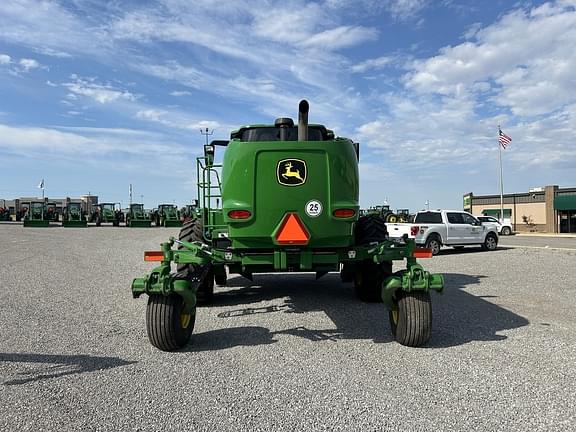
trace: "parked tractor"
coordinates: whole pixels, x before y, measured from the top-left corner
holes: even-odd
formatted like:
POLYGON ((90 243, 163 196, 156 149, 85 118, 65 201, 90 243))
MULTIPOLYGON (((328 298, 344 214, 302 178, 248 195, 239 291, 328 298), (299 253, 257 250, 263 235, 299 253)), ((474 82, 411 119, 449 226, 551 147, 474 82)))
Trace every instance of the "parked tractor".
POLYGON ((126 217, 126 227, 151 227, 151 221, 144 208, 144 204, 137 204, 135 203, 130 205, 129 211, 126 217))
POLYGON ((172 204, 160 204, 158 208, 151 213, 152 219, 156 226, 171 227, 182 227, 183 223, 180 219, 180 212, 177 206, 172 204))
POLYGON ((62 227, 87 227, 87 222, 85 214, 82 207, 81 203, 75 203, 69 202, 63 211, 62 220, 62 227))
POLYGON ((5 200, 1 200, 3 201, 3 205, 4 206, 0 207, 0 221, 12 221, 11 215, 10 213, 10 209, 6 207, 6 203, 5 200))
POLYGON ((352 280, 357 298, 366 302, 381 302, 386 306, 393 335, 400 344, 414 347, 425 344, 431 336, 432 318, 430 291, 442 292, 444 283, 442 275, 427 273, 417 261, 418 257, 431 257, 431 250, 416 248, 415 243, 406 236, 397 242, 389 240, 384 220, 373 214, 359 217, 358 144, 347 138, 335 137, 334 132, 319 124, 308 124, 308 102, 300 101, 298 126, 289 118, 278 118, 273 125, 246 126, 232 132, 230 141, 216 141, 204 146, 204 156, 197 159, 199 217, 186 223, 182 228, 178 239, 172 238, 161 246, 161 250, 145 252, 143 259, 160 263, 147 276, 134 279, 131 286, 133 298, 148 294, 146 321, 148 337, 153 346, 166 351, 179 349, 188 343, 195 324, 198 304, 209 303, 214 294, 214 283, 225 285, 227 272, 251 279, 258 273, 283 272, 310 272, 321 278, 326 273, 340 270, 343 279, 352 280), (222 165, 214 164, 215 146, 226 146, 222 165), (406 268, 393 274, 392 265, 394 260, 406 261, 406 268))
POLYGON ((193 204, 191 204, 187 205, 180 210, 180 214, 182 222, 185 223, 191 220, 196 218, 198 213, 198 203, 195 199, 193 204))
POLYGON ((46 205, 44 201, 32 201, 25 204, 26 208, 28 209, 25 213, 23 217, 23 227, 48 227, 50 221, 45 218, 46 210, 46 205))
POLYGON ((120 207, 120 203, 101 203, 95 206, 95 210, 91 216, 90 221, 95 223, 95 225, 99 227, 103 223, 112 223, 113 226, 120 226, 120 223, 124 221, 124 215, 120 207))
POLYGON ((58 222, 59 220, 59 215, 56 203, 54 202, 47 202, 45 206, 45 210, 44 219, 45 219, 52 222, 58 222))

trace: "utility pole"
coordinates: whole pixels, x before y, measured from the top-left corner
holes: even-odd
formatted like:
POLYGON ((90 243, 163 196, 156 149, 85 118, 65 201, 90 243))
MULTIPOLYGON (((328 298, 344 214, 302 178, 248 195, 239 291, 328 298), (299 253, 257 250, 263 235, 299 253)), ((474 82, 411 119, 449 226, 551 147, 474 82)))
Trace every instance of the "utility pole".
MULTIPOLYGON (((499 157, 500 181, 500 217, 499 219, 502 224, 504 222, 503 203, 503 177, 502 156, 502 145, 498 139, 499 157)), ((500 125, 498 125, 499 132, 501 130, 500 125)))

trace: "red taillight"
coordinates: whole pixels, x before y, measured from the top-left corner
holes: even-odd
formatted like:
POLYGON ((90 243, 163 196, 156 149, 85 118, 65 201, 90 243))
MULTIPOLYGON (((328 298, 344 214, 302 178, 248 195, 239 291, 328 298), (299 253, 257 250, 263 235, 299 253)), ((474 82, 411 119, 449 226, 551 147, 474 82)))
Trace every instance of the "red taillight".
POLYGON ((341 208, 343 209, 338 209, 333 211, 333 216, 339 218, 349 218, 354 216, 355 215, 355 211, 354 209, 346 208, 341 208))
POLYGON ((251 217, 251 212, 247 210, 232 210, 228 212, 228 217, 232 219, 247 219, 251 217))
POLYGON ((410 231, 411 236, 415 236, 417 235, 419 230, 419 226, 411 226, 410 231))

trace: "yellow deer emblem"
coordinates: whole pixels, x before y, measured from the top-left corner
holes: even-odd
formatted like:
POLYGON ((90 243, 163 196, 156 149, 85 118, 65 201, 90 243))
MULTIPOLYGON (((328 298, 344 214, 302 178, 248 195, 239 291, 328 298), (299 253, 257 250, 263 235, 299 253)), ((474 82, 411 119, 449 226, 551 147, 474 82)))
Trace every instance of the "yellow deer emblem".
POLYGON ((281 174, 284 179, 289 179, 287 178, 293 177, 301 181, 302 183, 305 180, 301 177, 300 172, 297 168, 295 171, 292 171, 292 162, 288 162, 284 164, 285 170, 285 172, 281 174))

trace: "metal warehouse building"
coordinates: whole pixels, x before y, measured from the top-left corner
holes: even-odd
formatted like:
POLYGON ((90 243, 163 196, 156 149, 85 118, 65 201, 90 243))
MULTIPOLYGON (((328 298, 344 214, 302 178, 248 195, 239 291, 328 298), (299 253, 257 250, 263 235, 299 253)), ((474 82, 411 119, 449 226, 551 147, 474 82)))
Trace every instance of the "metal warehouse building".
MULTIPOLYGON (((503 210, 505 219, 509 219, 515 231, 520 232, 567 233, 576 233, 576 188, 559 188, 556 184, 544 187, 532 188, 526 193, 504 194, 503 199, 503 210)), ((500 211, 500 195, 488 195, 476 196, 472 192, 463 196, 464 210, 476 215, 486 215, 499 217, 500 211)))

